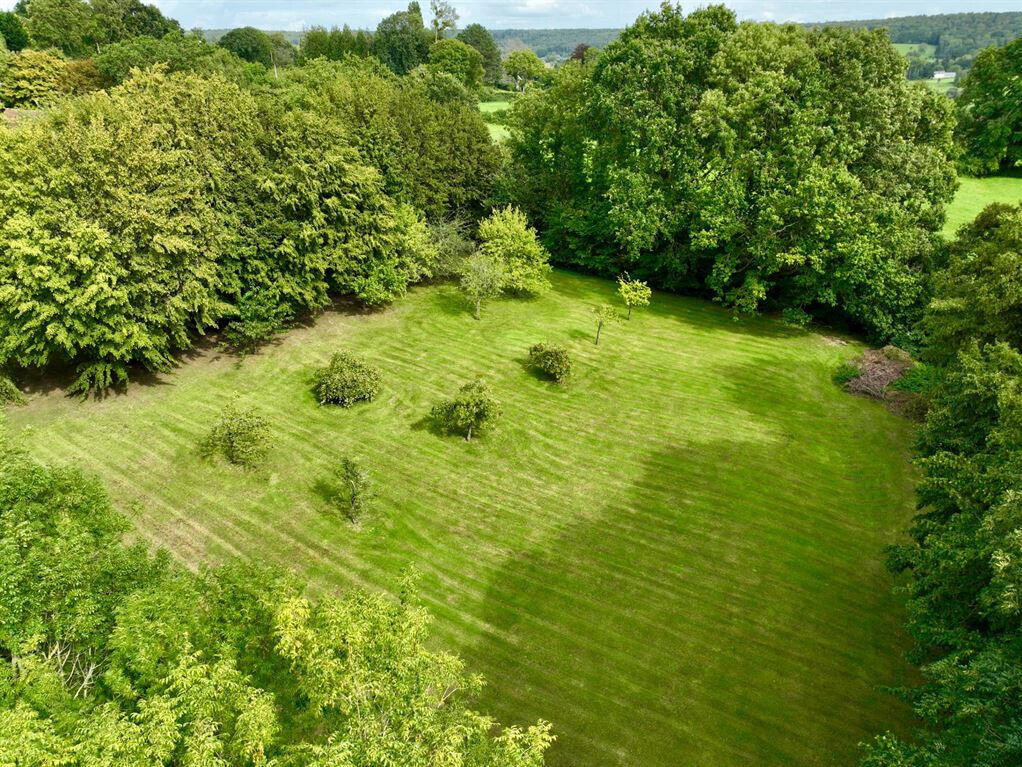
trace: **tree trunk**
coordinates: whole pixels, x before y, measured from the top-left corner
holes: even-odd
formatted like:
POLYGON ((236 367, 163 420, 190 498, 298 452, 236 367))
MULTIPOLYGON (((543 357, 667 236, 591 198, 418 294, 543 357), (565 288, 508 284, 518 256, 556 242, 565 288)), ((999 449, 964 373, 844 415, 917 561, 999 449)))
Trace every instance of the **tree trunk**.
POLYGON ((472 433, 472 428, 471 424, 468 428, 466 436, 466 440, 469 442, 471 441, 472 433))
POLYGON ((481 300, 477 299, 475 303, 475 319, 480 321, 481 317, 481 300))
POLYGON ((602 328, 602 322, 598 322, 598 324, 596 336, 595 341, 595 345, 599 344, 600 335, 602 328))
POLYGON ((632 311, 632 307, 629 303, 628 307, 628 311, 627 318, 629 321, 631 316, 632 311))

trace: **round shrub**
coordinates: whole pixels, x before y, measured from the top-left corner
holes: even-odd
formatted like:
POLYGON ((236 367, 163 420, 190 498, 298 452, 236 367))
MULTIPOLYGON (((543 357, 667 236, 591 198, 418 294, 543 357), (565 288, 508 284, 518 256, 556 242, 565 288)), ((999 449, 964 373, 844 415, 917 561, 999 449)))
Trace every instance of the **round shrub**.
POLYGON ((21 392, 13 382, 5 376, 0 375, 0 405, 12 404, 17 405, 24 404, 25 400, 21 392))
POLYGON ((562 382, 569 377, 572 365, 567 349, 563 347, 540 343, 531 347, 529 353, 529 365, 545 374, 557 382, 562 382))
POLYGON ((313 385, 313 391, 319 404, 335 404, 344 407, 349 407, 359 401, 370 401, 379 393, 381 378, 379 371, 360 357, 346 352, 335 353, 329 364, 315 374, 313 385))
POLYGON ((458 433, 464 435, 467 441, 471 441, 473 434, 492 427, 501 414, 501 408, 499 402, 493 398, 487 385, 481 379, 463 385, 455 397, 437 404, 431 411, 431 416, 439 428, 446 433, 458 433))
POLYGON ((208 457, 219 455, 233 464, 249 467, 258 463, 265 455, 268 449, 269 429, 268 423, 252 409, 238 407, 233 401, 224 408, 201 444, 203 454, 208 457))

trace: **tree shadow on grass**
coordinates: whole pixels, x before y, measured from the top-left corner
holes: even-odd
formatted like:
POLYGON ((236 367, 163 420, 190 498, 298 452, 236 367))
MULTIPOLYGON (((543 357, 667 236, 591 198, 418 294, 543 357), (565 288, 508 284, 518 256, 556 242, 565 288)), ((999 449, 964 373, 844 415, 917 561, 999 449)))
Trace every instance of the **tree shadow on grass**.
MULTIPOLYGON (((898 612, 871 520, 851 519, 824 494, 807 496, 806 487, 780 476, 774 445, 723 440, 688 446, 670 446, 646 458, 642 478, 592 516, 580 514, 548 540, 508 558, 492 576, 480 619, 485 629, 475 644, 460 650, 468 665, 488 678, 479 707, 509 725, 551 720, 558 739, 550 754, 550 765, 821 764, 853 762, 859 740, 907 722, 907 709, 875 686, 904 683, 906 668, 895 646, 900 641, 898 612)), ((796 474, 812 473, 816 467, 803 462, 796 474)))

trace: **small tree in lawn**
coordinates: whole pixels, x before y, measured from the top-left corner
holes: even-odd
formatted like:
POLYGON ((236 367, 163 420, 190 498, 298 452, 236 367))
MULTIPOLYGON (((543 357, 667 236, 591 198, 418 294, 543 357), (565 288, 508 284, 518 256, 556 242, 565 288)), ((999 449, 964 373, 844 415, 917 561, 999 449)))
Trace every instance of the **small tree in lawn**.
POLYGON ((361 401, 372 401, 379 392, 381 385, 381 375, 379 370, 358 356, 347 352, 338 352, 333 355, 328 365, 315 373, 313 377, 313 392, 320 405, 338 405, 347 408, 361 401))
POLYGON ((230 402, 222 410, 201 444, 202 453, 207 456, 220 455, 232 464, 248 467, 255 465, 264 457, 268 449, 269 431, 268 423, 251 408, 239 408, 236 402, 230 402))
POLYGON ((478 321, 481 317, 481 307, 483 300, 499 295, 503 288, 505 277, 505 270, 501 262, 495 258, 483 252, 479 251, 466 259, 462 267, 460 286, 462 291, 474 308, 474 316, 478 321))
POLYGON ((431 416, 440 428, 447 433, 459 433, 464 435, 467 441, 471 441, 473 434, 491 427, 501 414, 500 405, 492 396, 488 387, 481 379, 463 385, 454 398, 437 404, 431 411, 431 416))
POLYGON ((649 305, 652 293, 647 283, 637 280, 633 280, 626 274, 618 278, 619 287, 618 292, 628 309, 627 319, 630 319, 633 308, 638 307, 645 307, 649 305))
POLYGON ((345 457, 335 471, 337 489, 335 500, 339 508, 351 522, 356 522, 369 508, 375 495, 370 471, 351 458, 345 457))
POLYGON ((593 312, 597 325, 595 340, 595 344, 598 345, 603 327, 607 324, 618 321, 620 318, 616 310, 610 306, 601 304, 593 307, 593 312))

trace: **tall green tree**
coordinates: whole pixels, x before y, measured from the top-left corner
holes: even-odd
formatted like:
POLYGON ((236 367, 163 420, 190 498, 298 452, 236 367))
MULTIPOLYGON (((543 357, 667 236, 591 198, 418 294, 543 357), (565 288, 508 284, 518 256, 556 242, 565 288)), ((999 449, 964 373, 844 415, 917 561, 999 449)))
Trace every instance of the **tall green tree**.
POLYGON ((432 13, 431 25, 434 35, 434 43, 439 41, 449 32, 456 30, 457 22, 459 17, 453 5, 445 0, 430 0, 431 13, 432 13))
POLYGON ((474 22, 458 33, 457 39, 475 48, 481 54, 484 70, 484 82, 490 85, 498 85, 503 75, 500 52, 490 32, 480 24, 474 22))
POLYGON ((516 90, 523 91, 528 83, 538 80, 545 72, 545 65, 534 52, 528 49, 512 51, 502 64, 505 72, 515 85, 516 90))
POLYGON ((962 165, 970 173, 982 175, 1019 167, 1022 163, 1022 64, 1022 37, 999 48, 988 48, 978 55, 964 82, 960 96, 956 101, 959 121, 958 134, 964 149, 962 165))
POLYGON ((4 11, 0 13, 0 36, 3 38, 7 51, 19 52, 29 44, 28 32, 21 17, 13 12, 4 11))
POLYGON ((249 27, 241 27, 229 31, 217 41, 217 45, 233 53, 243 60, 261 64, 267 67, 273 67, 273 58, 274 44, 270 37, 264 31, 249 27))
POLYGON ((426 61, 432 35, 425 29, 421 9, 418 2, 409 2, 407 10, 395 13, 380 22, 373 37, 371 48, 372 53, 397 75, 405 75, 426 61))
POLYGON ((93 7, 83 0, 28 0, 25 9, 29 34, 35 48, 55 48, 69 56, 83 56, 93 52, 102 35, 93 7))
POLYGON ((717 5, 686 15, 666 4, 659 11, 643 15, 592 62, 572 62, 561 68, 552 87, 517 99, 509 117, 519 203, 539 225, 556 260, 611 275, 625 271, 669 289, 707 293, 743 313, 767 304, 821 315, 840 314, 875 337, 907 341, 925 300, 924 271, 937 243, 936 234, 956 183, 950 102, 906 82, 903 61, 882 33, 749 23, 738 26, 731 11, 717 5))
POLYGON ((454 77, 471 92, 475 92, 481 84, 484 75, 483 60, 481 55, 474 47, 455 39, 445 39, 435 43, 430 47, 427 65, 432 71, 447 73, 454 77))

